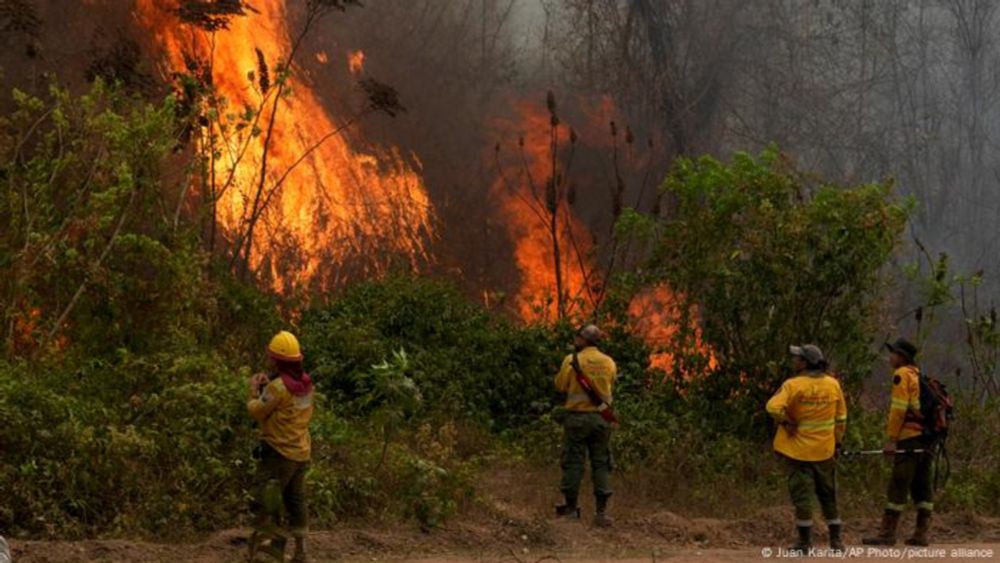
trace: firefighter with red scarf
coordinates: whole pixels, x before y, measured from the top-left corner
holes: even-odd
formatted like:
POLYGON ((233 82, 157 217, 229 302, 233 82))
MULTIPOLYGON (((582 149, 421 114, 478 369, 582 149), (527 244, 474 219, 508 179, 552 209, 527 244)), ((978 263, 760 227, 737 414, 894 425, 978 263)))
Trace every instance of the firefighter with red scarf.
POLYGON ((258 553, 269 555, 280 561, 284 560, 285 537, 281 532, 280 512, 283 504, 287 518, 287 526, 295 540, 293 563, 307 562, 305 543, 308 521, 305 480, 311 457, 311 443, 309 424, 313 411, 313 384, 310 377, 303 369, 303 357, 298 340, 290 332, 282 331, 273 337, 267 347, 268 373, 258 373, 250 379, 247 407, 250 416, 259 424, 260 442, 254 453, 258 463, 253 500, 251 504, 254 529, 249 543, 250 561, 254 561, 258 553))

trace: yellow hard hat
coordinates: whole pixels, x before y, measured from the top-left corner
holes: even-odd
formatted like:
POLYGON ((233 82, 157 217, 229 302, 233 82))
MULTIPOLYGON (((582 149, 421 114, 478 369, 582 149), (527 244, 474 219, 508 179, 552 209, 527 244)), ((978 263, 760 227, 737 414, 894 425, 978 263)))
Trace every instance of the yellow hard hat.
POLYGON ((281 331, 273 337, 268 345, 267 350, 268 354, 274 359, 286 361, 301 361, 303 358, 298 340, 292 333, 285 331, 281 331))

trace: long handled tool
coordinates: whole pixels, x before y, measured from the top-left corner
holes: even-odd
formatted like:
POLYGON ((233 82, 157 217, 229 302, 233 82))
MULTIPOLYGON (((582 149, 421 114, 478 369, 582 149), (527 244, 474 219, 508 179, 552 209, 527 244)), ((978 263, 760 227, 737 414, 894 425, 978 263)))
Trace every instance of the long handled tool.
POLYGON ((886 452, 880 449, 878 450, 845 451, 840 454, 847 457, 858 456, 881 455, 890 455, 924 453, 928 450, 922 449, 896 450, 891 452, 886 452))

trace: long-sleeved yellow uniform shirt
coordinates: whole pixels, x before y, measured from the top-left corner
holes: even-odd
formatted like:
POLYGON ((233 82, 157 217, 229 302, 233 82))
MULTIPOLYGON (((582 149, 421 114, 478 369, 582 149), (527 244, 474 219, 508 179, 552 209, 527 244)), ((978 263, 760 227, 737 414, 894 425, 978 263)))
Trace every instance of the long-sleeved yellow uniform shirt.
POLYGON ((836 444, 842 440, 846 429, 847 413, 846 404, 840 384, 833 376, 820 372, 804 372, 785 381, 779 390, 767 403, 766 410, 778 423, 794 422, 795 428, 791 433, 784 424, 779 426, 773 442, 774 450, 790 458, 802 461, 821 461, 829 459, 834 455, 836 444))
POLYGON ((886 431, 888 438, 893 441, 904 440, 922 435, 922 426, 919 421, 912 418, 907 420, 907 412, 910 411, 914 415, 919 415, 921 407, 920 400, 919 369, 915 366, 910 365, 896 369, 893 375, 893 380, 890 409, 886 431))
POLYGON ((248 412, 260 425, 261 438, 287 459, 300 462, 309 461, 311 457, 311 439, 309 431, 309 424, 313 411, 313 391, 301 396, 293 395, 286 387, 281 377, 275 377, 264 389, 258 398, 252 388, 247 403, 248 412))
MULTIPOLYGON (((595 347, 587 347, 577 353, 582 371, 593 381, 595 388, 610 406, 612 400, 612 390, 617 374, 617 367, 612 358, 602 353, 595 347)), ((564 360, 560 370, 555 379, 555 386, 558 391, 567 393, 565 408, 570 411, 585 412, 595 412, 599 410, 591 401, 577 381, 574 369, 572 365, 572 355, 568 355, 564 360)))

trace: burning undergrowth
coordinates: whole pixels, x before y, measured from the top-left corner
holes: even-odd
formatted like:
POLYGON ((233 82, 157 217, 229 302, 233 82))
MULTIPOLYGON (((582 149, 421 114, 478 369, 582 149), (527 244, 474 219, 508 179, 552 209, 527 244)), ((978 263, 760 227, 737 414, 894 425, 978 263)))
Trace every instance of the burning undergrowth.
MULTIPOLYGON (((614 225, 628 209, 641 209, 655 190, 648 185, 655 152, 652 140, 642 147, 630 127, 620 125, 622 117, 609 97, 578 101, 568 112, 579 126, 564 123, 553 92, 548 92, 544 105, 527 101, 517 102, 515 119, 496 120, 494 127, 499 137, 507 141, 494 146, 496 178, 489 195, 499 203, 499 213, 513 248, 513 257, 521 279, 511 307, 526 322, 552 322, 558 320, 576 320, 599 317, 615 278, 634 269, 638 253, 615 233, 614 225)), ((706 349, 697 332, 682 345, 676 326, 680 320, 682 303, 665 284, 642 290, 631 297, 623 320, 655 350, 650 365, 670 374, 674 366, 672 354, 665 351, 682 349, 703 354, 706 349)))
POLYGON ((183 3, 171 5, 141 0, 136 5, 136 16, 161 53, 163 74, 173 78, 194 107, 196 150, 203 168, 191 175, 189 196, 200 196, 210 209, 213 245, 215 222, 231 249, 231 263, 235 269, 252 272, 277 291, 286 293, 302 289, 328 290, 351 279, 380 274, 397 264, 416 269, 431 259, 428 243, 434 237, 434 209, 425 189, 417 156, 398 147, 375 145, 356 133, 349 138, 345 133, 371 112, 397 113, 402 109, 392 90, 363 75, 363 55, 351 53, 350 71, 358 76, 365 102, 353 115, 333 115, 321 101, 322 96, 351 97, 352 91, 317 93, 302 76, 295 61, 296 52, 315 14, 311 3, 305 15, 296 19, 283 1, 254 4, 254 8, 208 20, 209 26, 184 18, 183 3), (295 20, 305 18, 302 29, 293 28, 295 20))
MULTIPOLYGON (((483 240, 439 243, 443 232, 450 237, 468 232, 452 225, 469 220, 469 214, 440 211, 468 177, 447 188, 439 170, 434 191, 430 191, 422 162, 429 159, 440 169, 440 156, 405 134, 383 134, 379 143, 372 140, 379 127, 395 130, 397 121, 364 122, 371 114, 398 116, 406 111, 396 90, 373 79, 366 68, 373 64, 381 74, 397 63, 383 60, 390 51, 364 49, 356 37, 338 41, 336 20, 308 42, 313 6, 351 3, 266 3, 138 0, 129 8, 138 32, 121 36, 122 48, 109 49, 93 72, 111 79, 123 75, 118 67, 140 70, 175 87, 179 118, 188 125, 180 134, 179 154, 167 191, 180 202, 165 211, 175 225, 186 220, 198 225, 206 247, 235 273, 283 296, 328 295, 360 280, 381 277, 392 270, 439 271, 436 263, 458 264, 454 271, 471 271, 467 255, 484 255, 491 264, 466 289, 485 296, 528 323, 587 318, 600 311, 617 276, 634 268, 641 253, 617 242, 612 225, 631 208, 656 215, 655 180, 662 175, 665 159, 651 141, 639 140, 610 96, 572 97, 557 104, 556 97, 530 93, 480 111, 476 149, 485 181, 477 196, 484 205, 475 217, 491 225, 483 240), (156 61, 152 69, 135 61, 156 61)), ((650 326, 650 318, 665 319, 663 314, 632 323, 656 347, 662 346, 667 328, 650 326)), ((651 296, 639 297, 633 308, 669 303, 669 290, 661 288, 651 296)), ((426 107, 410 107, 411 121, 433 121, 426 107)))

